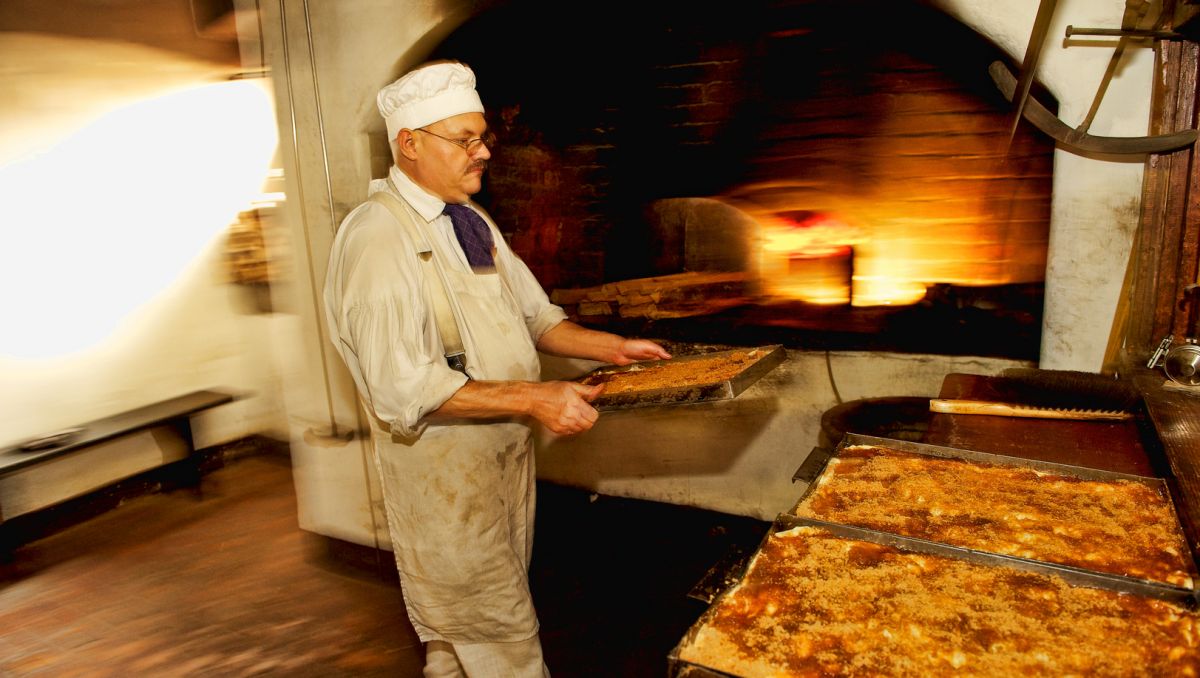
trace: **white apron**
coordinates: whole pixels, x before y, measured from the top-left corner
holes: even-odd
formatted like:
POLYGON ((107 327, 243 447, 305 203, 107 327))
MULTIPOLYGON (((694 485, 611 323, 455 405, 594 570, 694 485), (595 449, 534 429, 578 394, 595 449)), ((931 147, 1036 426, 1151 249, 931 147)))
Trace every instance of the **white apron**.
MULTIPOLYGON (((535 484, 534 458, 531 429, 520 421, 462 421, 429 425, 415 442, 394 438, 386 424, 370 416, 376 461, 383 486, 389 529, 409 616, 422 642, 441 639, 452 643, 515 642, 535 636, 538 626, 529 591, 527 573, 532 550, 535 484)), ((536 350, 518 306, 497 273, 479 274, 439 266, 455 311, 466 351, 468 372, 474 379, 537 381, 541 375, 536 350)))

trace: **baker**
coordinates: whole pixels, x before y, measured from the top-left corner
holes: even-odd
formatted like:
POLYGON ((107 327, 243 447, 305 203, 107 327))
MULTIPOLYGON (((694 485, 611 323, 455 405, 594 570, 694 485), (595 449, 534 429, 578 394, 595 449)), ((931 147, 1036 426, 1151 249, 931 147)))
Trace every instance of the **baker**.
POLYGON ((527 576, 532 547, 535 483, 532 425, 538 422, 557 435, 577 434, 590 428, 599 416, 590 404, 601 388, 560 381, 540 382, 537 351, 616 364, 670 357, 659 344, 588 329, 568 321, 562 309, 552 304, 525 264, 510 250, 490 216, 469 198, 481 189, 482 177, 495 146, 470 67, 457 62, 434 62, 417 67, 380 91, 376 102, 385 122, 394 162, 386 178, 370 182, 369 199, 349 213, 340 226, 331 249, 324 294, 330 337, 348 366, 371 421, 374 456, 382 484, 390 534, 409 617, 426 649, 425 676, 547 676, 527 576))

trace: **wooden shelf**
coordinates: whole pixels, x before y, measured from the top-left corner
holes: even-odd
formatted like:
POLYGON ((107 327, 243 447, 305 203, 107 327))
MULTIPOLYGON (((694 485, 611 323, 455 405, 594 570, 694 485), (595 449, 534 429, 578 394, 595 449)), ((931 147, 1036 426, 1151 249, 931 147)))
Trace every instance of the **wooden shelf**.
POLYGON ((68 438, 61 444, 33 450, 23 449, 21 442, 0 450, 0 476, 130 433, 175 420, 181 420, 193 414, 235 400, 233 395, 216 391, 200 390, 84 424, 78 427, 78 434, 68 438))

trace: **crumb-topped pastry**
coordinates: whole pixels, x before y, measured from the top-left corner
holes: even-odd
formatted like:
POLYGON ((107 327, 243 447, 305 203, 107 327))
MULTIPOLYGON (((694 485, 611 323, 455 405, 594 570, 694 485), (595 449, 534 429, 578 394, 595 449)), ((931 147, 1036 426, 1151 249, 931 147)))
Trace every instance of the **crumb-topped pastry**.
POLYGON ((603 395, 608 395, 716 384, 733 378, 768 353, 760 348, 717 353, 695 357, 691 356, 649 364, 636 364, 631 367, 615 369, 603 369, 593 373, 580 380, 585 385, 604 384, 603 395))
POLYGON ((862 527, 984 551, 1027 558, 1193 588, 1195 571, 1183 533, 1168 498, 1146 484, 1127 480, 1090 480, 1028 468, 917 454, 870 445, 845 446, 793 512, 799 516, 862 527))
POLYGON ((1195 676, 1200 660, 1197 613, 1164 601, 1098 589, 1072 586, 1059 578, 1013 568, 982 565, 951 558, 907 552, 869 542, 839 537, 819 528, 801 527, 769 535, 739 584, 719 598, 697 622, 677 648, 678 660, 744 677, 853 676, 1195 676))

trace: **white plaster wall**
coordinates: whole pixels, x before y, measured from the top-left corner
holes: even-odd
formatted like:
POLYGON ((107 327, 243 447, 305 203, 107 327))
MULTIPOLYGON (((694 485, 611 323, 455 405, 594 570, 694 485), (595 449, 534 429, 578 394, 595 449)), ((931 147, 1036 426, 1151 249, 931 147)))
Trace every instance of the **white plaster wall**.
MULTIPOLYGON (((284 147, 294 237, 308 250, 307 289, 297 285, 296 318, 304 337, 295 368, 286 374, 287 403, 302 527, 362 543, 381 543, 378 493, 363 440, 342 441, 329 433, 361 429, 350 381, 320 326, 319 288, 336 223, 364 197, 368 179, 382 174, 387 164, 383 127, 373 104, 377 90, 416 63, 484 2, 345 0, 335 3, 310 3, 308 18, 301 2, 263 3, 268 59, 274 69, 283 140, 292 138, 291 118, 296 119, 296 149, 284 147), (286 21, 288 46, 285 66, 282 24, 286 21), (319 112, 313 86, 313 62, 319 89, 319 112)), ((540 478, 605 493, 678 503, 767 518, 789 505, 799 491, 789 479, 817 439, 820 413, 835 405, 822 353, 792 352, 791 361, 733 402, 676 409, 606 413, 594 430, 575 439, 544 440, 538 458, 540 478)), ((1140 190, 1141 162, 1083 159, 1061 151, 1057 154, 1043 367, 1098 369, 1129 247, 1130 213, 1140 190)), ((936 394, 947 372, 993 373, 1017 363, 988 359, 867 353, 840 353, 830 356, 842 399, 936 394)), ((1093 47, 1064 48, 1052 37, 1044 52, 1043 80, 1060 99, 1063 118, 1072 126, 1087 109, 1111 50, 1093 47)), ((1021 59, 1038 0, 943 0, 938 4, 1021 59)), ((1150 55, 1138 52, 1122 70, 1092 128, 1098 134, 1143 134, 1148 114, 1150 55)), ((1052 35, 1061 37, 1065 24, 1116 26, 1124 3, 1119 0, 1061 0, 1052 35)))

